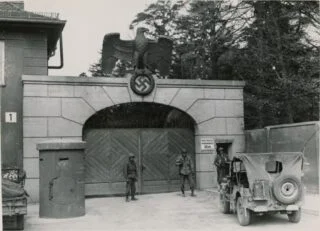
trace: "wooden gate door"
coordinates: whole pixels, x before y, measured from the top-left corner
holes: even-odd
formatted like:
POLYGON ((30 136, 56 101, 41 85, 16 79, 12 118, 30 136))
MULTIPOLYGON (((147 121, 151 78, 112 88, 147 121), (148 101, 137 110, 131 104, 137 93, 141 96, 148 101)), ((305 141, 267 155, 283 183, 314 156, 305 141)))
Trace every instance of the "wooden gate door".
POLYGON ((143 193, 152 193, 176 191, 179 190, 179 179, 178 170, 175 164, 175 160, 180 153, 182 148, 186 148, 194 160, 194 137, 193 132, 188 129, 176 129, 90 129, 84 134, 84 139, 87 143, 86 154, 86 175, 85 179, 86 185, 86 195, 104 195, 123 194, 125 191, 125 182, 123 174, 123 168, 128 159, 129 152, 133 153, 136 157, 139 175, 137 191, 143 193))
MULTIPOLYGON (((188 129, 169 129, 168 131, 169 147, 169 181, 170 179, 169 191, 179 191, 180 189, 180 178, 177 166, 175 166, 175 162, 178 155, 180 155, 182 147, 183 148, 185 148, 192 159, 194 164, 194 168, 196 166, 195 157, 195 143, 194 145, 195 140, 193 131, 192 131, 188 129)), ((196 179, 193 180, 196 182, 196 179)))
POLYGON ((139 156, 139 131, 136 129, 91 129, 84 134, 84 139, 87 143, 86 154, 86 175, 85 179, 86 185, 86 195, 106 195, 123 194, 125 191, 125 182, 123 174, 123 166, 127 163, 129 151, 137 157, 139 156))
POLYGON ((168 155, 168 136, 167 138, 168 131, 160 129, 146 129, 141 131, 141 137, 140 135, 141 143, 140 155, 141 165, 141 183, 142 193, 168 192, 168 170, 169 166, 168 155))
POLYGON ((141 174, 141 189, 143 193, 150 193, 165 192, 178 191, 180 187, 178 169, 175 165, 175 160, 180 153, 182 148, 186 148, 193 159, 195 159, 194 150, 194 137, 193 132, 187 129, 142 129, 140 138, 141 140, 140 159, 141 163, 140 163, 142 171, 141 174))

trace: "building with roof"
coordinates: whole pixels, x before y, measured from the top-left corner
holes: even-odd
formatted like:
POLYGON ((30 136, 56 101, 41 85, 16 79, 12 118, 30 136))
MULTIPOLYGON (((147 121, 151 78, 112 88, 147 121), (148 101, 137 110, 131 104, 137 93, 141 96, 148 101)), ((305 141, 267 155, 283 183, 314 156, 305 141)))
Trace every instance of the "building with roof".
POLYGON ((66 21, 59 19, 59 15, 55 13, 49 13, 31 12, 24 10, 24 1, 10 2, 0 2, 0 87, 1 109, 1 140, 2 166, 23 166, 23 115, 22 117, 23 110, 22 83, 21 79, 22 75, 48 75, 48 62, 51 56, 55 54, 56 48, 66 21))

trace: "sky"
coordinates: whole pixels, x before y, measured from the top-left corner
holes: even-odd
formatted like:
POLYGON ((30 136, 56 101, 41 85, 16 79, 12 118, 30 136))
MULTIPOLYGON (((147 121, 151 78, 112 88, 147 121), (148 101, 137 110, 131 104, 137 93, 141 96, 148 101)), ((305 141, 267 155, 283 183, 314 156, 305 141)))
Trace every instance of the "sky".
MULTIPOLYGON (((67 21, 63 32, 64 62, 64 68, 56 70, 54 69, 49 69, 49 75, 76 76, 85 71, 89 75, 88 70, 91 64, 95 63, 99 60, 100 56, 99 52, 102 48, 103 36, 108 33, 116 32, 120 33, 122 39, 133 39, 135 36, 135 32, 129 29, 129 25, 138 13, 143 11, 148 5, 157 0, 24 0, 25 4, 25 10, 40 12, 52 12, 60 14, 60 19, 67 21)), ((49 65, 60 65, 58 48, 56 55, 49 60, 49 65)), ((23 1, 21 0, 6 0, 9 1, 23 1)))
MULTIPOLYGON (((96 63, 100 57, 99 52, 102 48, 103 37, 106 33, 119 32, 122 39, 133 39, 135 36, 135 31, 129 30, 129 26, 136 14, 144 10, 150 4, 156 0, 24 0, 25 6, 25 10, 40 12, 54 12, 60 14, 60 19, 67 21, 63 33, 64 61, 64 67, 59 70, 49 69, 49 75, 76 76, 85 71, 90 76, 88 70, 91 64, 96 63)), ((49 65, 59 65, 59 53, 56 51, 56 55, 49 60, 49 65)))

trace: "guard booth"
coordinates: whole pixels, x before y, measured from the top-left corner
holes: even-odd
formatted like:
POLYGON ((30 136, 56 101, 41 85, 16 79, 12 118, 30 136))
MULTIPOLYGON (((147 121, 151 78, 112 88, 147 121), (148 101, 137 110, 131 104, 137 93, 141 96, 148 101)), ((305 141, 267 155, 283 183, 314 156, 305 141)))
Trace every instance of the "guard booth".
POLYGON ((40 172, 40 211, 39 213, 40 217, 51 218, 65 218, 81 216, 85 214, 84 185, 84 154, 85 142, 67 141, 68 142, 57 141, 52 141, 50 142, 42 142, 37 145, 40 154, 39 158, 40 172))

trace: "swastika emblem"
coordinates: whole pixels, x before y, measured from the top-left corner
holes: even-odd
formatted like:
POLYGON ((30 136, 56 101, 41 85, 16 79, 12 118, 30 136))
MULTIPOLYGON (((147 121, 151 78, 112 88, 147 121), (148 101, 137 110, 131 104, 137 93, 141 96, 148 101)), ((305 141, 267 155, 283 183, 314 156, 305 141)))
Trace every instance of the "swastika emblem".
POLYGON ((139 74, 135 75, 132 77, 130 82, 131 88, 136 94, 145 96, 146 95, 150 94, 154 88, 154 84, 155 85, 153 77, 147 74, 143 73, 144 74, 139 74))

